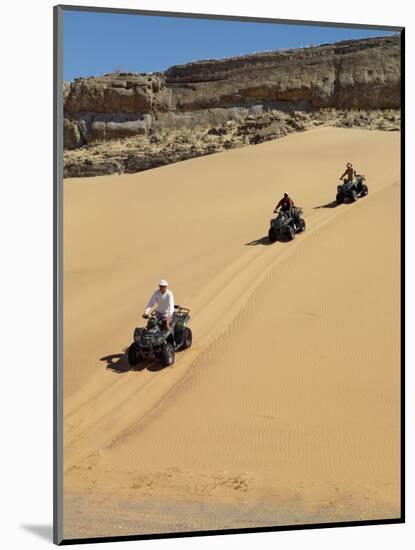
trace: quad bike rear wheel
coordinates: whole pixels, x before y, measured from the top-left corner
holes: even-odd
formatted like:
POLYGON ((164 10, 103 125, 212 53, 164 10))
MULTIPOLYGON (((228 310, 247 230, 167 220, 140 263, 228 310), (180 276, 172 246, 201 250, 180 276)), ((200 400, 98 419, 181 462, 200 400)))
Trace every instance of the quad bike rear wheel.
POLYGON ((175 358, 175 351, 174 346, 170 343, 166 343, 161 346, 160 361, 162 366, 165 367, 173 365, 175 358))
POLYGON ((271 242, 275 242, 277 240, 277 236, 273 227, 272 226, 269 230, 268 235, 269 239, 271 242))
POLYGON ((287 240, 291 241, 292 240, 295 238, 295 232, 293 228, 293 227, 288 225, 286 228, 286 234, 287 240))
POLYGON ((363 184, 362 187, 361 196, 365 196, 368 195, 368 186, 365 184, 363 184))
POLYGON ((336 196, 336 200, 337 204, 342 204, 344 202, 343 195, 339 193, 336 196))
POLYGON ((297 232, 300 233, 306 230, 306 224, 304 219, 300 218, 298 222, 298 227, 297 232))
POLYGON ((184 327, 184 329, 180 329, 176 334, 175 332, 175 338, 176 346, 180 346, 179 351, 186 349, 191 347, 192 343, 192 333, 190 328, 188 327, 184 327))
POLYGON ((138 364, 139 362, 143 360, 143 358, 137 347, 135 343, 132 343, 129 348, 128 351, 128 360, 129 364, 133 366, 138 364))
POLYGON ((354 190, 352 190, 350 194, 350 198, 351 202, 355 202, 357 199, 357 192, 354 190))
POLYGON ((184 330, 183 340, 183 344, 182 349, 187 349, 191 347, 192 343, 192 332, 190 328, 189 327, 185 327, 184 330))

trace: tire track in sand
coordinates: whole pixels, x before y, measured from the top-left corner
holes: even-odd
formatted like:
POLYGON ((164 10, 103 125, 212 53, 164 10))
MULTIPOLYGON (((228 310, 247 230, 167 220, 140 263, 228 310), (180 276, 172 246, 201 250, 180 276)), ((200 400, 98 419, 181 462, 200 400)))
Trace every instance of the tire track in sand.
MULTIPOLYGON (((346 212, 350 206, 345 205, 336 209, 324 211, 315 210, 306 216, 308 227, 306 232, 289 245, 277 243, 271 246, 250 247, 206 285, 191 309, 196 313, 192 326, 197 338, 193 348, 178 356, 175 367, 154 373, 143 370, 138 378, 136 373, 128 373, 116 382, 103 376, 97 385, 96 377, 65 402, 65 433, 64 437, 65 453, 64 468, 66 472, 81 462, 84 458, 116 443, 129 434, 143 428, 166 404, 176 388, 184 384, 194 369, 208 365, 211 360, 221 354, 228 338, 248 318, 250 309, 260 303, 262 287, 265 281, 274 276, 279 264, 295 253, 309 237, 346 212), (220 322, 212 324, 212 319, 220 318, 220 322)), ((376 190, 361 202, 352 206, 358 208, 386 186, 391 177, 391 173, 383 175, 381 186, 378 178, 376 190)))
MULTIPOLYGON (((189 391, 193 385, 198 374, 220 358, 226 349, 231 339, 238 335, 242 327, 248 323, 254 309, 259 308, 266 298, 265 288, 270 288, 282 263, 301 250, 301 240, 292 242, 289 249, 283 250, 273 262, 263 270, 262 276, 258 278, 245 290, 244 295, 233 313, 229 317, 229 322, 221 323, 220 328, 216 330, 212 329, 207 336, 203 346, 201 352, 186 365, 186 370, 176 384, 165 393, 160 400, 141 418, 113 440, 109 447, 116 445, 129 436, 147 428, 153 419, 163 415, 170 406, 176 399, 179 391, 189 391)), ((317 238, 320 230, 340 217, 347 212, 347 205, 345 208, 335 214, 321 216, 308 232, 308 238, 317 238)), ((377 196, 380 192, 384 192, 390 185, 386 184, 377 189, 370 196, 377 196)), ((352 206, 363 208, 366 200, 352 206)), ((261 266, 265 267, 267 258, 262 256, 261 266)), ((383 179, 388 179, 388 173, 383 179)), ((397 182, 392 181, 390 186, 397 182)))

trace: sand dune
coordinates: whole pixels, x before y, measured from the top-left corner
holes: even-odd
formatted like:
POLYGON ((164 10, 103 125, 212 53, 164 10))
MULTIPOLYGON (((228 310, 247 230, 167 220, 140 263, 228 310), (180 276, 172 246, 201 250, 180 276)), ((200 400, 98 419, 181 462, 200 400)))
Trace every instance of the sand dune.
POLYGON ((399 133, 322 128, 251 147, 191 160, 137 174, 64 181, 64 353, 65 537, 70 537, 362 519, 399 516, 399 369, 399 133), (175 367, 159 370, 155 364, 129 371, 124 353, 149 295, 160 277, 168 278, 177 302, 191 308, 194 346, 177 356, 175 367), (308 229, 293 242, 268 244, 266 237, 273 206, 286 190, 303 209, 308 229), (331 207, 337 179, 347 159, 368 177, 370 195, 354 204, 331 207))

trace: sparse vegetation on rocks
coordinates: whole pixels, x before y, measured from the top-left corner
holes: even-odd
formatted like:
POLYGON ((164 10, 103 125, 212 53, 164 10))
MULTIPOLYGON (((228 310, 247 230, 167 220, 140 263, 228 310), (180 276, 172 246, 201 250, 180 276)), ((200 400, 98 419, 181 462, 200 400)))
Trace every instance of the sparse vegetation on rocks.
POLYGON ((64 84, 64 177, 90 176, 115 173, 136 172, 183 160, 247 145, 253 145, 319 126, 332 126, 391 131, 400 129, 400 45, 398 36, 388 36, 299 49, 259 53, 238 57, 196 62, 172 67, 162 73, 143 74, 118 71, 104 76, 80 79, 64 84))

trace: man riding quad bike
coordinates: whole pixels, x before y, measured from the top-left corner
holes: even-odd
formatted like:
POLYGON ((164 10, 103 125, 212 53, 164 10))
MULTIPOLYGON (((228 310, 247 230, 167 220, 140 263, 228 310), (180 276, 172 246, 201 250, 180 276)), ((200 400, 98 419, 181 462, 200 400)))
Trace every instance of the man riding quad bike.
POLYGON ((346 198, 350 202, 355 202, 358 197, 365 197, 368 193, 368 186, 364 183, 366 179, 364 175, 356 174, 351 179, 345 178, 342 184, 338 185, 337 189, 336 200, 337 204, 341 204, 345 202, 346 198))
POLYGON ((128 360, 131 365, 136 365, 144 359, 159 359, 163 367, 173 365, 175 358, 175 351, 187 349, 192 345, 192 333, 190 328, 186 326, 190 318, 189 309, 175 304, 174 311, 168 324, 167 324, 164 319, 158 318, 156 311, 142 316, 148 319, 147 326, 144 328, 139 327, 134 330, 133 341, 128 350, 128 360))
POLYGON ((283 197, 280 200, 276 206, 274 210, 274 214, 279 208, 284 212, 287 212, 293 208, 294 206, 294 201, 289 197, 288 193, 284 193, 283 197))
POLYGON ((306 227, 305 221, 302 217, 302 209, 294 206, 294 203, 287 193, 285 193, 283 198, 278 203, 273 212, 278 213, 277 217, 270 220, 270 228, 268 234, 269 240, 274 243, 277 239, 282 240, 293 240, 296 234, 304 231, 306 227))

